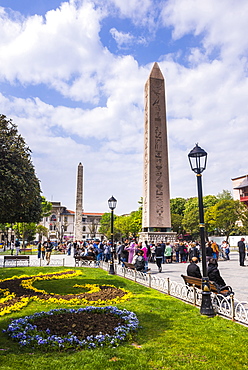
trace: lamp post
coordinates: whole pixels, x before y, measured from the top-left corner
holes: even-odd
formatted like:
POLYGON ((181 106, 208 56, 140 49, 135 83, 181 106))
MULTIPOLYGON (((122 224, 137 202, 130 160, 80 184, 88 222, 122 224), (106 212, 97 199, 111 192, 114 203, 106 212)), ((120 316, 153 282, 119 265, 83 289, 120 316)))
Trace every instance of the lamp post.
POLYGON ((212 304, 211 299, 211 293, 209 284, 209 280, 207 276, 206 254, 205 237, 204 213, 203 206, 202 178, 202 173, 206 168, 207 157, 207 153, 200 147, 196 143, 196 146, 192 149, 188 155, 189 160, 192 171, 196 173, 197 180, 198 196, 199 213, 200 227, 200 235, 202 255, 202 269, 203 273, 202 284, 202 294, 201 311, 200 309, 201 314, 211 317, 215 315, 212 304))
POLYGON ((64 225, 61 225, 61 241, 60 239, 61 243, 63 243, 64 229, 64 225))
POLYGON ((114 232, 114 209, 116 208, 117 200, 112 196, 108 201, 108 205, 111 211, 111 256, 110 263, 109 274, 115 274, 114 267, 114 258, 113 254, 114 250, 114 235, 113 230, 114 232))

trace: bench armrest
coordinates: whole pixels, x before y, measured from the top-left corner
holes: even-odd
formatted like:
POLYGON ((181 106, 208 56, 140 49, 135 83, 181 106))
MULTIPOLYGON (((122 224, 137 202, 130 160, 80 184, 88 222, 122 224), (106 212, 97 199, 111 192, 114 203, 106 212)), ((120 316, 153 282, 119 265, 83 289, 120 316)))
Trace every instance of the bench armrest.
POLYGON ((228 290, 227 296, 228 295, 232 294, 230 293, 234 294, 234 292, 233 292, 231 287, 229 286, 221 286, 223 287, 219 287, 219 292, 221 293, 223 291, 228 290))

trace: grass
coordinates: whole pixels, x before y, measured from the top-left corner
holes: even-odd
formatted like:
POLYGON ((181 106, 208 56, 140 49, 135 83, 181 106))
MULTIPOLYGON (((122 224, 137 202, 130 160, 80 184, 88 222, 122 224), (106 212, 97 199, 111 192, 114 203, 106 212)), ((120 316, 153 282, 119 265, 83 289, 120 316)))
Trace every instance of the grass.
MULTIPOLYGON (((136 312, 142 327, 132 341, 114 349, 108 348, 67 353, 41 353, 28 349, 21 349, 4 334, 0 334, 0 349, 8 349, 0 352, 0 370, 7 370, 14 369, 23 370, 28 368, 34 370, 78 370, 83 369, 88 370, 113 370, 152 369, 156 370, 165 369, 199 369, 203 370, 218 369, 248 369, 248 354, 247 350, 248 328, 242 326, 217 316, 211 319, 201 316, 198 309, 173 298, 117 276, 110 275, 106 272, 99 269, 87 268, 82 268, 83 275, 76 278, 65 280, 43 281, 35 282, 36 287, 54 293, 74 293, 73 284, 109 284, 131 290, 135 297, 117 306, 123 308, 136 312)), ((31 314, 37 311, 51 310, 56 305, 32 303, 21 311, 0 318, 0 330, 6 328, 11 319, 31 314)), ((6 278, 14 275, 33 274, 40 272, 50 272, 61 271, 62 268, 30 268, 1 269, 1 277, 6 278)))

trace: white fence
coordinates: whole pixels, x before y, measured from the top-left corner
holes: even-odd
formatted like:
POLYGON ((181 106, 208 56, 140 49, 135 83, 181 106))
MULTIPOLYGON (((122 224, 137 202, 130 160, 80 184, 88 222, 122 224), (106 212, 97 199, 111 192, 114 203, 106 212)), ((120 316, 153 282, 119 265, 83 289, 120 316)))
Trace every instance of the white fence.
MULTIPOLYGON (((199 307, 201 306, 201 291, 195 287, 189 287, 182 283, 178 283, 170 280, 170 278, 165 279, 152 274, 139 272, 135 270, 128 269, 115 264, 115 270, 116 274, 123 277, 134 281, 148 287, 152 288, 199 307)), ((211 293, 211 296, 214 309, 216 313, 223 316, 248 326, 248 302, 242 302, 234 298, 233 294, 227 297, 223 297, 223 295, 211 293)), ((109 263, 102 263, 101 266, 104 270, 109 270, 109 263)))

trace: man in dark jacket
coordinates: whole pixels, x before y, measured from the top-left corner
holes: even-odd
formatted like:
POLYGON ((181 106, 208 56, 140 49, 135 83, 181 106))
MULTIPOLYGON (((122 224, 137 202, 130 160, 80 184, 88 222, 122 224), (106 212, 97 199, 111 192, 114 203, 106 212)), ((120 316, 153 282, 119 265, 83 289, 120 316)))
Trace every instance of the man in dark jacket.
POLYGON ((159 272, 162 272, 162 268, 161 266, 163 259, 164 253, 163 248, 162 248, 160 243, 159 242, 156 246, 155 251, 156 260, 156 264, 157 264, 159 272))
POLYGON ((216 259, 212 258, 209 261, 208 268, 208 272, 207 272, 209 279, 209 280, 214 282, 220 286, 225 286, 226 284, 222 277, 221 277, 220 273, 218 269, 218 263, 216 259))
POLYGON ((199 266, 197 265, 198 261, 198 258, 196 257, 192 257, 192 259, 190 263, 187 268, 187 275, 190 276, 198 278, 202 278, 202 277, 199 266))
POLYGON ((240 266, 244 266, 245 254, 245 245, 244 240, 246 239, 242 238, 241 239, 238 243, 239 254, 239 258, 240 266))
POLYGON ((137 255, 138 253, 138 257, 136 259, 135 264, 134 264, 137 271, 141 271, 144 272, 145 268, 145 260, 143 256, 143 252, 142 250, 138 250, 137 255))

